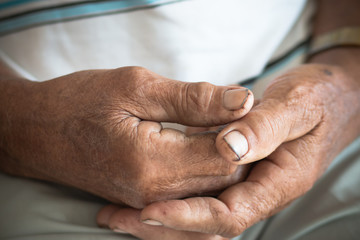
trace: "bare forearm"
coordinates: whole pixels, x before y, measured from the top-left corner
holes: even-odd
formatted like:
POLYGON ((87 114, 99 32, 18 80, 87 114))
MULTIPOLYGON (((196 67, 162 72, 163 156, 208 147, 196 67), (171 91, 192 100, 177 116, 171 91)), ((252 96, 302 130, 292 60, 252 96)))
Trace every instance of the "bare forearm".
POLYGON ((316 16, 315 20, 314 31, 315 36, 320 34, 325 33, 338 28, 346 26, 360 26, 360 17, 359 13, 360 5, 360 0, 318 0, 318 7, 316 16))
MULTIPOLYGON (((360 0, 344 0, 340 1, 336 0, 319 0, 317 12, 315 18, 313 36, 315 37, 342 27, 353 26, 360 26, 360 17, 359 13, 360 5, 360 0)), ((358 82, 360 87, 360 47, 336 47, 317 54, 310 58, 310 62, 318 63, 322 63, 340 66, 348 73, 355 78, 353 79, 358 82)))
MULTIPOLYGON (((308 62, 326 64, 336 66, 344 73, 338 81, 340 82, 339 86, 349 89, 346 94, 355 96, 352 105, 346 107, 351 110, 351 117, 349 117, 349 125, 353 126, 353 131, 347 135, 349 140, 354 138, 360 134, 360 63, 360 46, 338 46, 313 55, 308 62)), ((336 0, 319 0, 317 12, 315 18, 313 36, 315 38, 323 34, 345 27, 360 27, 360 17, 359 13, 360 5, 360 0, 344 0, 340 1, 336 0)))
POLYGON ((17 163, 17 154, 15 154, 12 145, 14 136, 24 136, 25 139, 26 132, 19 132, 22 128, 16 125, 25 119, 25 114, 29 112, 29 108, 32 99, 31 90, 33 83, 23 78, 1 61, 0 62, 0 103, 1 101, 0 108, 0 170, 7 172, 11 171, 17 163))

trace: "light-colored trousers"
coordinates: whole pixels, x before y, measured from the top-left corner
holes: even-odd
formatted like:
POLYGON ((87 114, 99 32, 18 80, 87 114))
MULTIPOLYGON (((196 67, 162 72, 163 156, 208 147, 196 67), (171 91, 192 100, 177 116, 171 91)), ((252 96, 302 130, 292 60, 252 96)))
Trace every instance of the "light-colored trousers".
MULTIPOLYGON (((50 183, 7 176, 0 173, 0 239, 19 240, 123 240, 135 239, 128 235, 114 233, 110 230, 98 228, 95 221, 96 213, 106 202, 96 197, 78 190, 50 183)), ((254 239, 269 240, 335 240, 360 239, 360 137, 348 147, 332 164, 324 176, 319 180, 311 191, 291 204, 288 208, 271 218, 259 223, 245 232, 239 239, 250 240, 254 239)))

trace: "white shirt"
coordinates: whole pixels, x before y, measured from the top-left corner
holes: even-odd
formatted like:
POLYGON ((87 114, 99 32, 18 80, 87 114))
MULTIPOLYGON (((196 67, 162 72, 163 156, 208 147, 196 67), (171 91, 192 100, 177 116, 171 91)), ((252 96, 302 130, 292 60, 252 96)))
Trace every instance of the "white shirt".
MULTIPOLYGON (((232 84, 256 75, 261 72, 273 53, 289 31, 304 7, 306 0, 224 0, 148 1, 142 0, 142 6, 156 2, 169 3, 151 8, 141 8, 115 13, 88 17, 67 21, 62 21, 33 27, 5 34, 0 37, 0 56, 13 67, 26 76, 38 81, 46 80, 76 71, 88 69, 111 68, 133 65, 142 66, 166 77, 179 80, 192 82, 205 81, 220 85, 232 84)), ((44 1, 45 2, 62 2, 58 1, 44 1)), ((127 0, 118 2, 131 2, 127 0)))

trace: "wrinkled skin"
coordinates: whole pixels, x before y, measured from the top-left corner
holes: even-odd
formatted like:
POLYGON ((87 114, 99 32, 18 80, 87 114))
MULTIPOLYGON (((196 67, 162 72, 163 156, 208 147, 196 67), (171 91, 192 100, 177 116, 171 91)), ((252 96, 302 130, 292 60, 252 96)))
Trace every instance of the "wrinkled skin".
POLYGON ((175 122, 193 126, 206 126, 220 124, 240 118, 250 110, 253 102, 251 91, 240 109, 225 109, 222 103, 226 91, 230 89, 243 89, 239 87, 217 87, 207 83, 186 83, 167 79, 141 67, 125 67, 113 70, 95 70, 78 72, 41 83, 13 80, 9 83, 17 86, 4 88, 5 93, 9 96, 5 101, 7 116, 1 115, 2 125, 1 158, 0 165, 2 170, 13 175, 35 178, 64 184, 81 189, 105 198, 115 203, 123 204, 138 208, 155 201, 193 196, 213 194, 245 178, 247 167, 238 167, 223 160, 216 150, 215 143, 216 133, 212 132, 187 137, 180 131, 162 128, 160 121, 175 122))
POLYGON ((239 120, 229 124, 218 134, 216 141, 217 149, 226 160, 235 164, 244 164, 260 160, 254 165, 245 181, 230 187, 217 197, 197 197, 180 200, 161 201, 151 204, 141 211, 133 209, 121 208, 115 205, 109 205, 99 212, 97 220, 99 225, 108 227, 115 230, 129 233, 146 240, 165 239, 177 240, 184 239, 203 239, 210 240, 225 239, 236 236, 255 223, 272 215, 285 207, 291 202, 308 191, 322 174, 336 155, 360 134, 360 91, 359 82, 340 68, 328 65, 310 64, 296 68, 277 78, 268 87, 258 105, 251 110, 246 116, 239 120), (240 161, 234 161, 237 157, 224 140, 224 135, 233 130, 237 130, 245 136, 249 145, 249 150, 240 161), (151 226, 155 224, 161 226, 151 226))

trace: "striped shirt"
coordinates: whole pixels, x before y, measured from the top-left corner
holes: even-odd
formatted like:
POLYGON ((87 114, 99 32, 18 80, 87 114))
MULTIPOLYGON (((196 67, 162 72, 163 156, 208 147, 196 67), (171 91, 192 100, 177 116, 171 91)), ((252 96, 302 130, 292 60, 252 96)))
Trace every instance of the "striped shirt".
POLYGON ((142 66, 167 77, 185 81, 206 81, 221 85, 234 83, 255 76, 261 72, 291 28, 304 7, 305 0, 181 0, 130 0, 108 1, 53 0, 47 1, 31 0, 0 1, 0 57, 25 76, 35 80, 42 81, 79 70, 99 68, 113 68, 131 65, 142 66))

